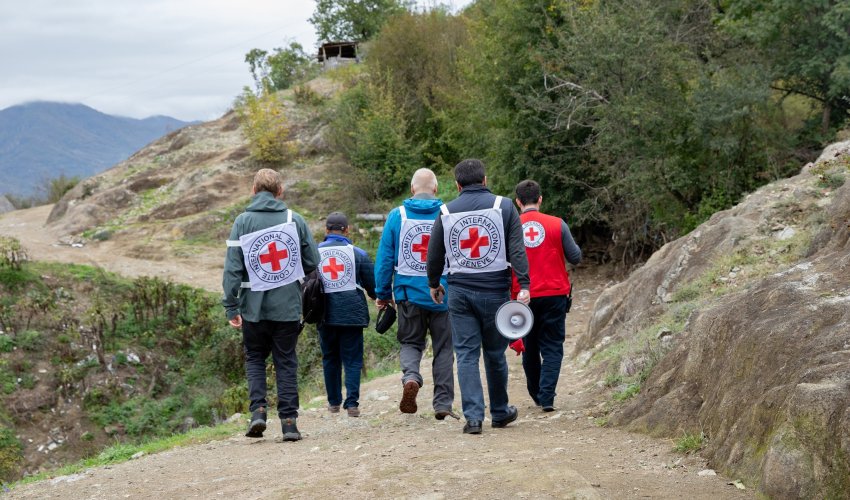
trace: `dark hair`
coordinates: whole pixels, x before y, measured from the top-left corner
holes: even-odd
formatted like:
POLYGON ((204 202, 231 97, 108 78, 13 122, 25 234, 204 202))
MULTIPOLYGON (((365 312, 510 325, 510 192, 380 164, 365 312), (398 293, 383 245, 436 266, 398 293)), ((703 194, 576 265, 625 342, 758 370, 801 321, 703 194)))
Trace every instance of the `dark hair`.
POLYGON ((475 184, 483 184, 485 177, 485 167, 483 161, 476 159, 465 159, 456 165, 454 169, 455 178, 458 184, 462 187, 464 187, 475 184))
POLYGON ((515 190, 517 197, 522 205, 533 204, 537 202, 541 195, 540 185, 535 180, 523 180, 516 186, 515 190))

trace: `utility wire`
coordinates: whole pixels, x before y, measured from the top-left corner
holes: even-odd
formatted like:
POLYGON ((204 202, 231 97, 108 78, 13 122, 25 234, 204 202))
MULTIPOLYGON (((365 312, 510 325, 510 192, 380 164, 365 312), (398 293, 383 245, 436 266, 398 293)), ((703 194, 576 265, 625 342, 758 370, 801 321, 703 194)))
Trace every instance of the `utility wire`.
POLYGON ((130 86, 156 78, 160 76, 199 62, 215 57, 229 51, 240 48, 246 43, 291 28, 295 23, 290 23, 289 25, 283 26, 242 41, 238 43, 208 55, 173 66, 146 76, 103 89, 80 99, 80 101, 85 101, 96 97, 100 97, 112 91, 130 86))

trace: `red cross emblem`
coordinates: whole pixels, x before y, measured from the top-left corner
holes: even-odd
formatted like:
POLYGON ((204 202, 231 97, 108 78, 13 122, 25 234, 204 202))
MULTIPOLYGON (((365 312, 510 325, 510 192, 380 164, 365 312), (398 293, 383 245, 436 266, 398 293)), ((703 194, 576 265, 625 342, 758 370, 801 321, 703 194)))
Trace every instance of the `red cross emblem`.
POLYGON ((276 246, 276 242, 271 242, 268 246, 268 253, 259 255, 259 259, 262 264, 271 264, 273 273, 281 270, 280 261, 284 260, 288 258, 288 250, 284 248, 278 251, 276 246))
POLYGON ((341 263, 338 263, 336 257, 331 257, 328 261, 328 265, 323 266, 322 269, 323 273, 330 274, 331 280, 335 281, 339 279, 339 274, 345 271, 345 265, 341 263))
POLYGON ((529 240, 533 242, 535 239, 540 233, 533 228, 535 227, 529 227, 528 231, 524 234, 529 238, 529 240))
POLYGON ((479 227, 471 227, 469 230, 469 238, 464 240, 460 240, 460 249, 471 249, 469 258, 480 258, 480 247, 489 247, 490 243, 489 237, 485 235, 479 235, 479 227))
POLYGON ((430 234, 423 234, 420 243, 416 243, 411 246, 412 253, 419 253, 419 262, 425 262, 427 258, 427 252, 430 239, 430 234))

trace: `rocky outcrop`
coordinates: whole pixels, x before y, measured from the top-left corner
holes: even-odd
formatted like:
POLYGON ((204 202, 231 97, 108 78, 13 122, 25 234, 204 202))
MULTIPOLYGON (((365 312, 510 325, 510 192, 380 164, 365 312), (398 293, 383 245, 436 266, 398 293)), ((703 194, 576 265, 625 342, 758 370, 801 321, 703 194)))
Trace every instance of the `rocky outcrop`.
POLYGON ((662 324, 674 323, 673 333, 645 347, 658 360, 636 397, 610 415, 611 423, 658 435, 679 436, 684 432, 706 434, 706 452, 715 467, 757 486, 763 493, 776 498, 846 498, 850 491, 850 183, 840 181, 850 173, 850 141, 829 147, 815 164, 806 166, 798 176, 763 187, 734 208, 717 214, 690 234, 661 248, 643 267, 599 297, 590 325, 579 341, 576 354, 604 365, 614 351, 627 358, 637 336, 662 324))
POLYGON ((5 195, 0 195, 0 214, 8 212, 15 210, 15 208, 5 195))

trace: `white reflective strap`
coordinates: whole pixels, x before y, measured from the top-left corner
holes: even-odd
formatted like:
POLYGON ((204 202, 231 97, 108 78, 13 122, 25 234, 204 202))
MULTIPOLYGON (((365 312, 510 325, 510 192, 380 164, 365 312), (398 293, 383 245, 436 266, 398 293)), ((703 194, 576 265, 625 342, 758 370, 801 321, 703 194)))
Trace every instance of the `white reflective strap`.
POLYGON ((250 289, 251 287, 251 286, 250 282, 241 282, 241 288, 245 288, 250 289))
POLYGON ((287 210, 287 223, 291 223, 293 219, 292 210, 287 210))
POLYGON ((449 211, 446 205, 444 203, 440 208, 441 212, 445 215, 449 215, 449 211))
POLYGON ((407 219, 406 210, 404 206, 403 205, 399 207, 399 212, 401 217, 401 221, 403 222, 407 219))
POLYGON ((241 246, 240 241, 238 240, 226 240, 226 246, 229 247, 237 247, 241 246))
POLYGON ((502 201, 503 197, 497 195, 493 206, 494 209, 499 209, 502 201))

